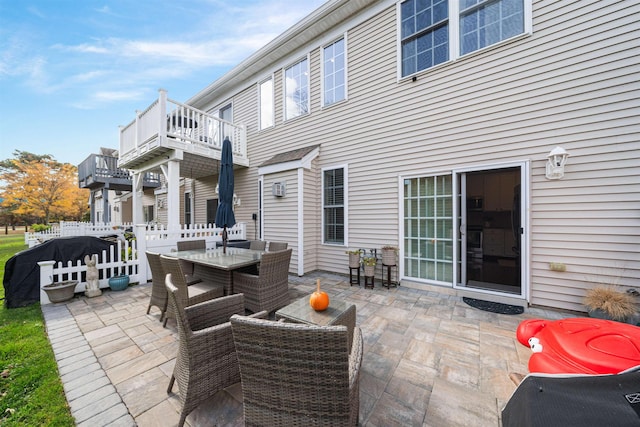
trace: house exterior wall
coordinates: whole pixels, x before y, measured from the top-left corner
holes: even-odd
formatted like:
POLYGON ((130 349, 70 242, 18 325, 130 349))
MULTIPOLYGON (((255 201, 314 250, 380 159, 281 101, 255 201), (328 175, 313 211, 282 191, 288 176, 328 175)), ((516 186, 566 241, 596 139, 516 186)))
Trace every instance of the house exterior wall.
POLYGON ((321 218, 319 214, 321 207, 322 194, 320 180, 320 171, 317 165, 319 161, 315 160, 310 170, 305 169, 302 171, 304 182, 303 195, 304 199, 303 204, 303 224, 302 228, 303 232, 303 256, 304 263, 303 267, 305 273, 318 269, 319 262, 318 258, 321 239, 321 218))
POLYGON ((299 186, 297 170, 290 170, 268 175, 264 177, 263 198, 263 210, 264 222, 263 239, 267 241, 281 241, 288 242, 289 247, 293 249, 289 272, 297 274, 298 270, 299 253, 297 249, 300 238, 298 234, 299 221, 303 220, 298 216, 300 199, 298 193, 299 186), (282 182, 286 183, 286 195, 283 197, 276 197, 272 195, 272 185, 276 182, 282 182))
MULTIPOLYGON (((356 15, 311 44, 272 65, 240 87, 226 88, 220 99, 232 98, 235 122, 246 124, 251 167, 236 174, 237 193, 242 197, 241 215, 257 211, 257 167, 275 154, 320 143, 322 151, 311 171, 304 171, 304 271, 315 269, 347 273, 347 248, 399 245, 402 253, 400 185, 404 177, 450 174, 455 168, 496 167, 505 162, 526 162, 530 169, 525 181, 530 190, 525 214, 529 219, 528 301, 533 304, 581 311, 585 290, 599 283, 638 286, 640 279, 640 91, 639 4, 624 2, 532 2, 533 32, 416 74, 416 81, 397 77, 398 40, 396 3, 388 0, 380 12, 364 19, 356 15), (343 245, 322 245, 320 169, 344 164, 348 170, 348 241, 343 245), (348 99, 329 107, 320 106, 320 46, 347 33, 348 99), (310 61, 310 114, 283 122, 282 69, 308 54, 310 61), (274 74, 275 127, 258 131, 257 83, 270 74, 274 74), (557 145, 571 153, 563 180, 545 179, 546 154, 557 145), (565 263, 567 272, 550 271, 549 262, 565 263)), ((297 171, 264 176, 264 239, 287 240, 292 247, 297 248, 297 171), (277 199, 271 196, 271 184, 276 180, 287 180, 287 198, 277 199)), ((294 248, 293 267, 299 255, 294 248)))

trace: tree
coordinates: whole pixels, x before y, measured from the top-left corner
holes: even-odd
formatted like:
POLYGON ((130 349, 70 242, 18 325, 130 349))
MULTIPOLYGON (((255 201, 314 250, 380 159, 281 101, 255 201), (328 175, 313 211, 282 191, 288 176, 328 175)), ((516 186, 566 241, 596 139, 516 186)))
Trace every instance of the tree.
POLYGON ((81 220, 87 208, 88 190, 79 189, 77 181, 77 168, 71 164, 57 162, 51 155, 37 155, 32 153, 16 150, 13 159, 8 159, 0 162, 0 179, 3 183, 1 187, 2 207, 7 209, 14 215, 26 217, 33 216, 48 224, 52 218, 63 220, 68 219, 81 220))

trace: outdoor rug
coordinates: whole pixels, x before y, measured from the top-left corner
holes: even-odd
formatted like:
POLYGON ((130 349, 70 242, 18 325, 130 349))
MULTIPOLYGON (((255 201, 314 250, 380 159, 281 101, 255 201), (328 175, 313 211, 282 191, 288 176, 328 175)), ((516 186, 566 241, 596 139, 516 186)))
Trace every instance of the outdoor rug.
POLYGON ((472 307, 485 311, 501 314, 515 315, 524 313, 524 308, 520 306, 516 306, 502 303, 492 302, 481 300, 471 298, 463 297, 464 302, 472 307))

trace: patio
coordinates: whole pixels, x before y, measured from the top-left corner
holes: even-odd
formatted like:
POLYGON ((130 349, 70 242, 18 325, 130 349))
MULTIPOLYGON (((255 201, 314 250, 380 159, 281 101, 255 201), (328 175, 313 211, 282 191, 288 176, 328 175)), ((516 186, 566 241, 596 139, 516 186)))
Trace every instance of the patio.
MULTIPOLYGON (((411 289, 403 286, 388 291, 377 282, 374 290, 349 285, 347 276, 319 273, 301 277, 289 276, 291 301, 314 291, 316 278, 321 277, 323 289, 331 296, 355 304, 357 308, 357 324, 361 327, 365 345, 360 382, 360 425, 368 426, 499 426, 501 411, 515 388, 508 375, 512 372, 526 374, 530 350, 517 343, 515 332, 518 322, 528 318, 554 319, 572 316, 568 313, 527 308, 523 315, 501 315, 478 310, 467 305, 449 289, 433 287, 428 291, 411 289)), ((123 292, 105 291, 102 296, 89 299, 82 296, 69 302, 42 306, 44 317, 72 414, 79 426, 111 425, 134 426, 176 425, 179 418, 178 395, 166 393, 177 349, 177 328, 172 319, 164 329, 159 321, 159 311, 155 307, 146 316, 151 284, 131 286, 123 292)), ((186 421, 189 426, 243 425, 240 383, 221 392, 190 414, 186 421)))

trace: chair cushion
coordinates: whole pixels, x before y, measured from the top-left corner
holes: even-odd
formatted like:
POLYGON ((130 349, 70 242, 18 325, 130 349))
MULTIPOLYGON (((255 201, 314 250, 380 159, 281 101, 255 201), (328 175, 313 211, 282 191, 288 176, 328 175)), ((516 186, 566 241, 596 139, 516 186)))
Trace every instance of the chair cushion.
POLYGON ((203 294, 209 292, 215 291, 219 292, 219 296, 223 296, 224 292, 224 285, 205 281, 201 281, 192 285, 188 286, 188 290, 189 298, 203 294))

